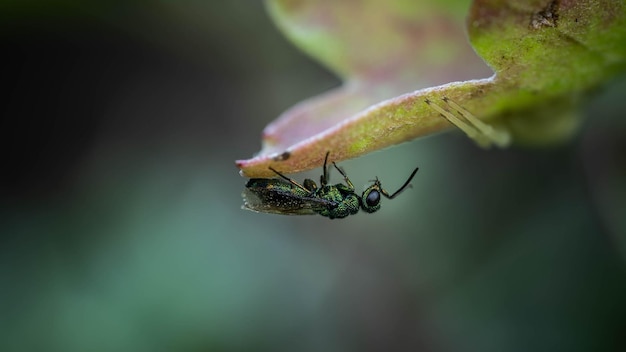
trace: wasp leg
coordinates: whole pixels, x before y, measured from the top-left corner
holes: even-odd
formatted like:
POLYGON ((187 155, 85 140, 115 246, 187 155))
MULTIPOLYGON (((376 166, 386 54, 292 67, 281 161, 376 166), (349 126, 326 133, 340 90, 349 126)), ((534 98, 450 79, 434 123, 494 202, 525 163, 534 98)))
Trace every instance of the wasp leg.
POLYGON ((313 191, 308 189, 304 186, 292 179, 279 172, 273 168, 271 167, 268 168, 282 178, 289 182, 293 185, 307 192, 311 193, 313 191))
POLYGON ((323 175, 320 176, 320 180, 321 186, 322 188, 327 185, 329 178, 329 171, 327 165, 327 163, 329 155, 330 152, 328 150, 325 156, 323 167, 323 175))
POLYGON ((344 180, 351 191, 354 191, 354 186, 350 180, 347 175, 343 170, 343 169, 337 166, 335 162, 333 162, 334 167, 337 169, 344 178, 344 180))
POLYGON ((452 112, 442 107, 427 99, 425 102, 432 108, 441 114, 444 118, 467 134, 472 139, 477 142, 480 146, 487 148, 494 144, 500 147, 505 147, 509 145, 511 140, 510 134, 506 131, 496 129, 492 126, 482 121, 465 109, 445 96, 442 100, 451 108, 457 112, 461 117, 457 116, 452 112))

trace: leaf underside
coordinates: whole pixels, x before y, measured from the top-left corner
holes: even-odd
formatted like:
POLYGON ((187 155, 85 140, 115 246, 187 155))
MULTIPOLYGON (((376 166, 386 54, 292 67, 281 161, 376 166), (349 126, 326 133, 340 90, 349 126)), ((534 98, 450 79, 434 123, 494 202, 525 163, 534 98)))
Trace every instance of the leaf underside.
POLYGON ((539 145, 565 140, 575 132, 579 122, 578 108, 585 94, 624 69, 626 53, 626 7, 621 1, 609 0, 553 1, 512 1, 476 0, 468 8, 453 2, 359 0, 355 1, 273 0, 266 3, 277 24, 294 43, 342 77, 344 83, 341 87, 298 104, 284 113, 263 131, 263 148, 253 159, 236 161, 243 175, 249 177, 273 177, 270 166, 285 173, 293 173, 321 166, 326 152, 330 152, 329 160, 338 161, 351 158, 452 127, 427 101, 445 108, 445 97, 494 127, 511 132, 514 142, 539 145), (471 47, 493 69, 494 75, 472 51, 471 47), (464 26, 462 17, 469 12, 464 26))

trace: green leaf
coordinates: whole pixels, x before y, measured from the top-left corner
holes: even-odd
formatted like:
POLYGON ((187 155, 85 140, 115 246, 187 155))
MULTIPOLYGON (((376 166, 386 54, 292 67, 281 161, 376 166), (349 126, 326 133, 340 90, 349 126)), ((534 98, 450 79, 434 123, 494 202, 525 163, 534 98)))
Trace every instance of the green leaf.
POLYGON ((601 0, 559 1, 513 1, 477 0, 472 3, 467 20, 467 31, 474 49, 496 73, 488 78, 471 80, 490 75, 468 45, 462 18, 468 9, 456 2, 358 0, 352 1, 274 0, 267 2, 269 10, 277 24, 294 43, 338 74, 345 81, 342 87, 299 104, 287 111, 264 130, 262 150, 254 159, 236 161, 246 177, 272 177, 269 165, 288 174, 321 166, 325 153, 330 150, 330 159, 336 161, 355 157, 451 127, 448 120, 475 116, 488 123, 483 126, 472 123, 466 131, 482 145, 506 145, 510 136, 514 142, 541 145, 565 140, 575 132, 580 121, 578 107, 586 93, 624 69, 626 54, 626 6, 620 1, 601 0))

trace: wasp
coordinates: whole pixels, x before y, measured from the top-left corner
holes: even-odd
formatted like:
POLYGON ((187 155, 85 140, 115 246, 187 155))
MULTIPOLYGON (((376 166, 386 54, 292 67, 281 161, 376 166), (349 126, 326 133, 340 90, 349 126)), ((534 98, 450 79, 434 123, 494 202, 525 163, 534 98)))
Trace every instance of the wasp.
POLYGON ((377 177, 371 185, 367 187, 360 197, 356 192, 353 185, 344 170, 332 162, 333 166, 343 176, 345 184, 341 183, 333 185, 329 185, 329 171, 328 162, 329 152, 327 152, 324 160, 323 173, 320 177, 320 188, 312 179, 307 179, 301 184, 271 167, 268 168, 280 178, 253 178, 248 181, 242 194, 244 202, 242 208, 256 212, 270 213, 286 215, 311 215, 318 214, 332 219, 343 218, 357 213, 361 210, 372 214, 380 209, 381 195, 389 199, 393 199, 407 187, 419 169, 415 168, 407 180, 397 191, 390 195, 382 186, 377 177))

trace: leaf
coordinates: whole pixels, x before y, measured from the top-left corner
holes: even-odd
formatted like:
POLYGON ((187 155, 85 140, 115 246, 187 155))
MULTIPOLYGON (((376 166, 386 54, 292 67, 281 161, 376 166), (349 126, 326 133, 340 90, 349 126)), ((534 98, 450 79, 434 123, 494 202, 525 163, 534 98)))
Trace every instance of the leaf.
POLYGON ((255 158, 236 161, 243 175, 250 177, 272 177, 269 165, 287 174, 321 166, 326 152, 330 151, 330 159, 336 161, 355 157, 451 127, 440 113, 442 109, 458 115, 460 110, 452 107, 444 99, 485 121, 492 127, 520 143, 543 144, 567 139, 579 125, 578 106, 586 92, 624 70, 626 53, 626 10, 622 1, 604 0, 557 1, 513 1, 477 0, 472 3, 467 20, 467 31, 474 49, 496 73, 489 78, 470 80, 476 74, 488 75, 467 44, 460 14, 466 11, 455 2, 358 0, 348 1, 275 0, 267 2, 269 10, 278 25, 294 43, 337 73, 345 82, 342 87, 299 104, 287 111, 264 130, 262 150, 255 158))

